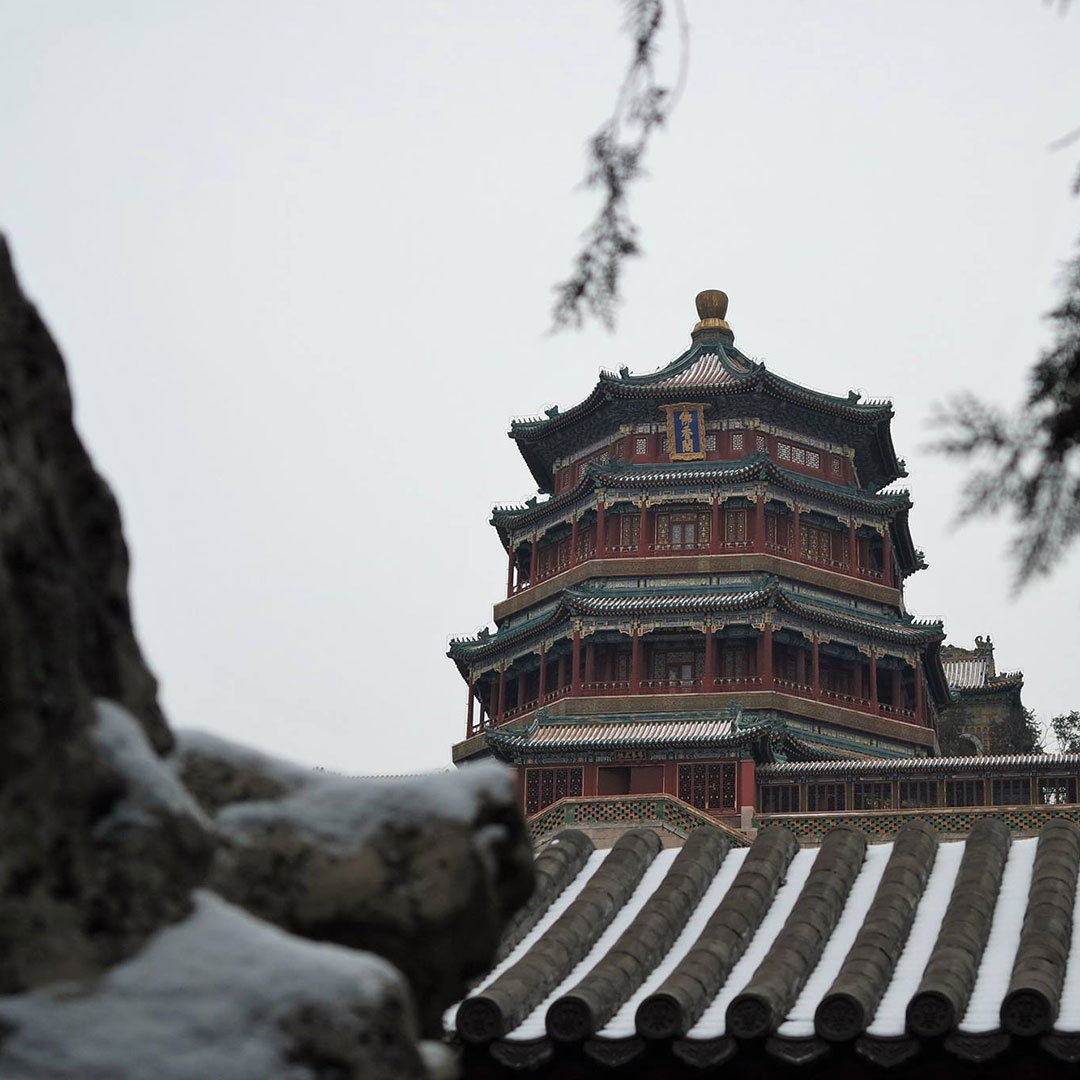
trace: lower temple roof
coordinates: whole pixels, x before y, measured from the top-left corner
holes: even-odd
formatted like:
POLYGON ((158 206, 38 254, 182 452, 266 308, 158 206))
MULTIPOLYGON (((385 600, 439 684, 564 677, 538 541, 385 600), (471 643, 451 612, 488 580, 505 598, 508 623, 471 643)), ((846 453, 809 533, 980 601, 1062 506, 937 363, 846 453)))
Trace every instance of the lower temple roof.
POLYGON ((979 1062, 1004 1054, 1016 1039, 1054 1061, 1080 1061, 1080 913, 1077 909, 1080 827, 1063 816, 1045 824, 1038 838, 1014 839, 1001 820, 983 818, 963 841, 941 842, 928 824, 913 820, 889 843, 868 846, 864 835, 847 825, 830 831, 819 848, 801 848, 784 827, 765 828, 749 848, 731 849, 729 839, 709 826, 693 831, 682 849, 662 848, 655 832, 629 831, 610 849, 596 851, 584 833, 562 832, 537 857, 539 887, 496 967, 443 1020, 449 1035, 507 1066, 526 1069, 577 1055, 610 1065, 627 1064, 644 1054, 672 1055, 683 1063, 707 1068, 739 1055, 765 1054, 794 1065, 823 1061, 836 1052, 853 1053, 882 1066, 914 1061, 926 1053, 979 1062))

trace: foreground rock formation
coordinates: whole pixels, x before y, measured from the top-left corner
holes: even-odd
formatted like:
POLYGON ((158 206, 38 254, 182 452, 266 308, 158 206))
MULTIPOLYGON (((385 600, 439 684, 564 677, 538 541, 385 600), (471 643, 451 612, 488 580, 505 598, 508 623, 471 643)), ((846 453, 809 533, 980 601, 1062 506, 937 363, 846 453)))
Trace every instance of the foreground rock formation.
POLYGON ((345 780, 283 763, 208 736, 173 736, 157 702, 155 681, 142 658, 132 629, 127 593, 128 562, 116 504, 75 433, 64 363, 37 313, 19 289, 5 244, 0 239, 0 1077, 187 1078, 421 1077, 453 1074, 453 1061, 436 1042, 439 1016, 492 961, 501 928, 532 890, 531 855, 508 775, 494 768, 403 782, 345 780))

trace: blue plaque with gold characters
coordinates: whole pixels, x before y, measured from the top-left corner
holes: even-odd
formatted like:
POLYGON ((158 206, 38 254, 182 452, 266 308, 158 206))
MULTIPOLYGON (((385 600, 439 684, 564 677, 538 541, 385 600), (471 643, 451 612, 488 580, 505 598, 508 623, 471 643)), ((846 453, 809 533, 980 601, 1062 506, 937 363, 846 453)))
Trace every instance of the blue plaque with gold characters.
POLYGON ((668 452, 670 461, 689 460, 699 460, 705 458, 704 404, 683 403, 664 406, 667 416, 668 452))

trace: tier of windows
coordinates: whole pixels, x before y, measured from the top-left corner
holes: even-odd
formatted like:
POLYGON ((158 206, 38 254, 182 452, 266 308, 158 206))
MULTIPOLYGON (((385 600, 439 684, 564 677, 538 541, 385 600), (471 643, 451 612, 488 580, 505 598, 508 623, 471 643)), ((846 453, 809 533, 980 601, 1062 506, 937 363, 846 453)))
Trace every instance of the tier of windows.
POLYGON ((927 808, 958 808, 988 806, 1062 805, 1077 803, 1078 780, 1076 775, 1044 776, 1017 775, 1001 777, 962 777, 946 779, 918 779, 809 783, 761 783, 758 789, 758 811, 768 814, 778 814, 905 810, 927 808))
POLYGON ((729 627, 721 631, 655 631, 645 634, 603 630, 583 638, 579 633, 555 642, 543 652, 518 657, 504 669, 486 672, 469 689, 467 736, 508 721, 514 721, 559 698, 659 694, 714 693, 771 690, 932 727, 934 710, 926 697, 921 674, 898 655, 867 655, 836 641, 810 641, 791 630, 773 631, 770 625, 759 631, 748 627, 729 627))
POLYGON ((559 523, 532 540, 523 541, 509 552, 507 596, 518 593, 591 559, 715 553, 764 552, 895 587, 901 579, 886 532, 817 512, 799 512, 776 500, 754 502, 738 496, 721 502, 649 507, 639 507, 628 502, 589 510, 572 522, 559 523))
MULTIPOLYGON (((747 429, 707 430, 703 446, 706 461, 731 461, 758 454, 766 454, 784 468, 848 486, 856 480, 849 456, 780 435, 747 429)), ((671 458, 667 436, 661 432, 620 436, 611 443, 555 470, 554 489, 556 495, 571 489, 580 479, 582 471, 589 462, 607 459, 643 464, 669 462, 671 458)))
POLYGON ((524 792, 523 807, 527 815, 535 814, 563 798, 603 796, 601 797, 670 794, 701 810, 714 814, 735 813, 737 806, 737 763, 733 761, 669 764, 657 762, 645 762, 601 764, 587 769, 583 766, 527 767, 524 771, 524 792))

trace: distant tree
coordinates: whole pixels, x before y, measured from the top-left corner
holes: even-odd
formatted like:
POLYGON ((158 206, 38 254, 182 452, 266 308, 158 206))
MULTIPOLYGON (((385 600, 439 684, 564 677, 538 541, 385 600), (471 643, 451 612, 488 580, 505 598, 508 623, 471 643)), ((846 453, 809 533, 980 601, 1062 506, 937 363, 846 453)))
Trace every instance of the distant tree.
POLYGON ((939 719, 937 733, 942 753, 947 756, 970 756, 979 752, 998 754, 1044 753, 1042 732, 1032 711, 1019 705, 1010 709, 1002 719, 995 724, 991 745, 983 746, 969 733, 964 730, 966 717, 962 706, 955 706, 944 710, 939 719))
POLYGON ((1068 713, 1053 717, 1050 726, 1061 752, 1066 753, 1080 753, 1080 711, 1075 710, 1068 713))
MULTIPOLYGON (((1049 315, 1056 337, 1030 373, 1025 401, 1015 413, 1004 412, 969 395, 956 399, 941 417, 948 431, 938 445, 943 451, 981 461, 966 481, 960 516, 1009 512, 1017 525, 1011 546, 1016 560, 1015 577, 1017 585, 1050 571, 1064 550, 1080 535, 1080 253, 1066 266, 1064 299, 1049 315)), ((1080 195, 1080 174, 1073 189, 1080 195)))

